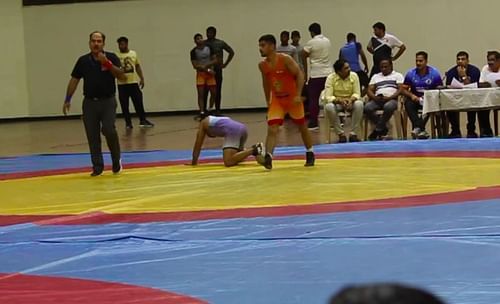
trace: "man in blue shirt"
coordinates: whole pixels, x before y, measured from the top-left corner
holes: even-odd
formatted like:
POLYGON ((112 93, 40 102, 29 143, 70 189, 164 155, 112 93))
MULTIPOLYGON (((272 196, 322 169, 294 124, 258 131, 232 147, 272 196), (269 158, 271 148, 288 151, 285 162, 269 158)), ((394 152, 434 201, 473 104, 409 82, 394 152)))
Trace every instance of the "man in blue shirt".
POLYGON ((360 81, 361 88, 362 92, 361 94, 362 96, 366 95, 367 87, 368 89, 369 80, 368 73, 369 69, 366 55, 365 54, 360 43, 356 41, 356 35, 353 33, 348 33, 347 38, 347 42, 340 50, 339 55, 339 59, 345 60, 349 65, 352 71, 356 73, 360 81), (362 70, 359 60, 360 56, 361 57, 364 67, 362 70))
MULTIPOLYGON (((469 57, 468 53, 464 51, 461 51, 456 55, 457 65, 449 70, 446 74, 446 85, 450 85, 453 79, 455 79, 464 84, 477 83, 480 79, 480 70, 476 66, 469 64, 469 57)), ((480 120, 479 121, 480 131, 483 136, 487 136, 492 134, 489 118, 489 110, 484 111, 471 111, 467 112, 468 123, 467 124, 467 138, 477 138, 478 136, 475 131, 476 117, 476 112, 480 120)), ((459 115, 459 112, 454 112, 448 111, 447 114, 451 127, 451 133, 449 134, 449 138, 461 138, 459 115)))
POLYGON ((402 92, 406 96, 405 107, 413 126, 412 137, 415 139, 425 139, 429 138, 429 134, 425 130, 425 125, 428 117, 419 117, 418 113, 419 109, 422 109, 424 92, 425 90, 434 89, 443 85, 442 79, 438 70, 434 67, 428 66, 428 53, 421 51, 416 54, 416 68, 409 70, 405 77, 404 84, 407 89, 402 92))

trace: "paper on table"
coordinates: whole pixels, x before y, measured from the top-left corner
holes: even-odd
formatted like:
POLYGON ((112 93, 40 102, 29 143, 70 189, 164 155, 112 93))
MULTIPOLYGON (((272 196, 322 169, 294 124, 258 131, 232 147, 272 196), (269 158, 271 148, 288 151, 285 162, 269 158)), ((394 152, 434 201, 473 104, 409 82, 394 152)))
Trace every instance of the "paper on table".
POLYGON ((450 83, 450 88, 456 89, 460 89, 464 87, 463 83, 459 82, 457 79, 453 78, 451 84, 450 83))
POLYGON ((478 88, 478 86, 477 82, 472 83, 468 84, 465 85, 457 80, 458 79, 453 78, 451 84, 450 83, 450 88, 456 89, 469 88, 478 88))
POLYGON ((478 83, 476 82, 472 83, 462 86, 464 87, 462 88, 478 88, 478 83))

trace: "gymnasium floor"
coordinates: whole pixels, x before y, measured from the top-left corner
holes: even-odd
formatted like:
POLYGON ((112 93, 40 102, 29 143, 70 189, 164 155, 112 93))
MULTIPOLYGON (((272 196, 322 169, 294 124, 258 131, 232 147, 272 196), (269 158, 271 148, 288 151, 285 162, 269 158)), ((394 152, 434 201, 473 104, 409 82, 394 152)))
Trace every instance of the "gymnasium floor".
MULTIPOLYGON (((109 173, 97 178, 89 178, 89 158, 81 120, 6 123, 0 125, 0 303, 85 303, 181 303, 294 303, 321 304, 344 284, 379 281, 398 281, 424 287, 438 294, 450 303, 475 304, 496 303, 500 297, 500 278, 497 273, 500 263, 500 138, 414 141, 365 142, 352 144, 324 145, 324 129, 314 135, 317 164, 314 168, 303 168, 304 157, 299 135, 292 125, 285 125, 281 133, 273 170, 268 172, 252 160, 232 169, 221 166, 220 139, 207 139, 202 164, 197 167, 188 166, 196 125, 190 116, 152 117, 156 128, 125 130, 122 121, 118 121, 125 171, 116 177, 109 173)), ((263 112, 230 115, 247 124, 250 131, 248 144, 264 140, 266 127, 263 112)))

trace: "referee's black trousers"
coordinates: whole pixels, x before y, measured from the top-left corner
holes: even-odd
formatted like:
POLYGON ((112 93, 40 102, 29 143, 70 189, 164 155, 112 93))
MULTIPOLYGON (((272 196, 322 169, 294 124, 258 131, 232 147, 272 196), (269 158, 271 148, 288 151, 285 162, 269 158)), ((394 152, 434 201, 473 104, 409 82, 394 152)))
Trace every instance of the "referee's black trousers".
POLYGON ((105 137, 111 156, 113 163, 116 163, 120 161, 120 147, 119 140, 115 125, 117 101, 113 95, 112 97, 102 98, 85 98, 83 102, 83 120, 90 150, 93 169, 98 171, 104 169, 104 162, 102 153, 100 132, 102 132, 105 137))

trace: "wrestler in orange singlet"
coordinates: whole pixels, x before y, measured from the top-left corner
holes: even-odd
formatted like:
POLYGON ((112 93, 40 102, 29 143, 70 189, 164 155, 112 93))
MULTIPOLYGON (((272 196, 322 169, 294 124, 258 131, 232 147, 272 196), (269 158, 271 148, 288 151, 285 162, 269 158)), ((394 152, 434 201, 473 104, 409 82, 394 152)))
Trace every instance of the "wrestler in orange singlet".
POLYGON ((264 35, 259 40, 259 47, 261 56, 266 58, 259 63, 259 68, 262 74, 263 86, 268 108, 268 132, 266 140, 266 152, 264 166, 268 169, 272 169, 272 156, 276 143, 276 138, 279 130, 279 126, 283 124, 284 116, 288 113, 299 129, 305 146, 307 150, 305 166, 314 166, 315 157, 312 148, 312 142, 310 134, 305 124, 303 101, 301 94, 304 83, 304 76, 296 62, 288 55, 276 53, 276 38, 272 35, 264 35))

